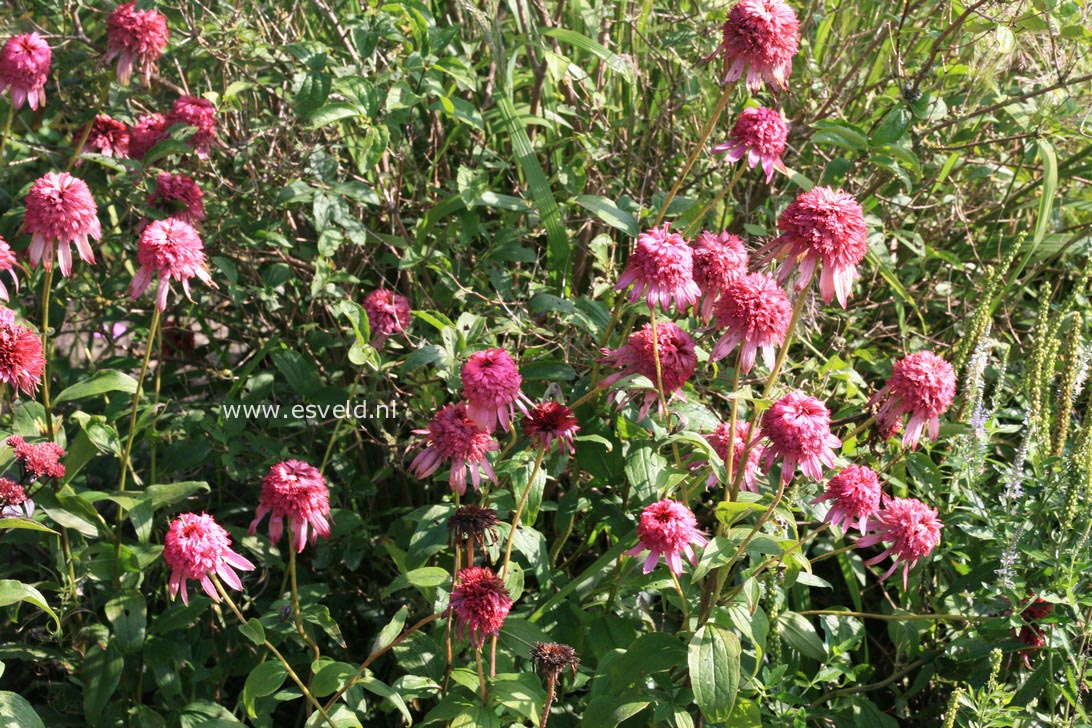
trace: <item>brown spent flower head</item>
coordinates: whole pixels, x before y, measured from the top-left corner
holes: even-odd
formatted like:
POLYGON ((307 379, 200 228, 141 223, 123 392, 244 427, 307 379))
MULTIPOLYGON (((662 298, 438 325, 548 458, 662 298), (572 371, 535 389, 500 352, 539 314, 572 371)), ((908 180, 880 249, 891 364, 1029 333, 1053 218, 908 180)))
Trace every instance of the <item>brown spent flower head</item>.
POLYGON ((496 528, 499 522, 495 509, 470 504, 460 506, 448 519, 448 528, 452 542, 463 544, 470 542, 485 547, 495 542, 497 537, 496 528))
POLYGON ((560 643, 552 643, 536 642, 530 651, 530 656, 536 668, 554 679, 566 668, 571 668, 572 673, 575 678, 580 659, 575 649, 568 645, 560 643))

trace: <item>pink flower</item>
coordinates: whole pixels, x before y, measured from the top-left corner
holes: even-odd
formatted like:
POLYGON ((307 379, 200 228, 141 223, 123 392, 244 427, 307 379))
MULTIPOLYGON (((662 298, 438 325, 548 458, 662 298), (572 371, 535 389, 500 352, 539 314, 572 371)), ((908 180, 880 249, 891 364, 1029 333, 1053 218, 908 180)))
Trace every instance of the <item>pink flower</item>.
POLYGON ((23 486, 6 478, 0 478, 0 516, 5 518, 14 517, 31 518, 34 511, 33 501, 29 500, 23 486))
POLYGON ((217 575, 229 586, 241 591, 243 587, 235 568, 245 571, 254 570, 255 566, 248 560, 231 549, 231 540, 226 530, 217 524, 211 515, 205 514, 183 513, 171 523, 165 538, 163 556, 171 571, 169 579, 169 593, 172 598, 180 592, 183 603, 188 605, 187 579, 198 580, 206 594, 215 601, 221 601, 210 576, 217 575))
POLYGON ((52 54, 48 43, 35 32, 11 37, 0 51, 0 91, 11 88, 12 102, 15 109, 21 108, 25 101, 33 110, 45 105, 46 100, 45 87, 51 64, 52 54))
POLYGON ((791 480, 797 465, 809 477, 815 480, 822 480, 823 466, 833 467, 835 455, 832 449, 841 445, 841 440, 830 433, 830 412, 822 401, 798 391, 792 391, 776 402, 762 416, 762 431, 771 443, 765 453, 765 464, 768 473, 776 458, 782 458, 782 482, 786 484, 791 480))
POLYGON ((449 483, 452 489, 461 495, 465 494, 468 465, 472 483, 476 489, 480 486, 482 472, 491 480, 496 482, 496 476, 486 454, 490 451, 499 450, 499 445, 491 435, 480 428, 467 414, 467 405, 461 402, 456 404, 446 405, 437 412, 426 430, 414 430, 415 434, 425 435, 424 449, 412 461, 410 468, 416 477, 424 479, 436 472, 443 463, 450 463, 449 483))
POLYGON ((118 61, 117 75, 120 83, 128 85, 134 65, 140 68, 144 84, 148 85, 155 67, 155 63, 163 54, 169 40, 169 34, 166 17, 154 9, 135 10, 135 1, 121 4, 112 12, 107 21, 108 51, 103 61, 109 62, 116 57, 118 61))
POLYGON ((195 277, 211 287, 216 287, 208 269, 201 238, 191 225, 179 219, 169 218, 154 221, 145 228, 140 237, 138 244, 137 260, 140 266, 130 286, 130 297, 135 300, 144 292, 154 277, 158 277, 157 308, 161 311, 165 310, 171 279, 181 281, 187 299, 192 301, 189 284, 190 279, 195 277))
POLYGON ((492 570, 486 567, 470 567, 459 571, 449 599, 449 612, 454 616, 457 632, 461 635, 467 635, 475 648, 481 648, 487 636, 498 635, 513 603, 503 582, 492 570))
POLYGON ((696 517, 684 504, 670 499, 664 499, 643 508, 637 528, 639 545, 623 553, 630 556, 639 556, 646 548, 649 552, 643 566, 643 573, 650 573, 663 555, 670 571, 677 575, 682 574, 682 562, 679 554, 685 554, 692 565, 697 566, 697 557, 691 545, 705 546, 707 539, 698 531, 696 517))
POLYGON ((372 291, 364 300, 363 307, 368 317, 369 327, 376 347, 381 347, 386 340, 394 334, 403 332, 409 328, 412 319, 411 304, 408 298, 389 289, 380 288, 372 291))
POLYGON ((883 508, 868 520, 867 525, 869 532, 855 543, 859 547, 867 547, 883 542, 888 546, 880 555, 865 561, 869 565, 874 565, 890 555, 894 561, 889 570, 881 577, 881 581, 889 577, 899 565, 903 565, 904 591, 907 587, 909 570, 915 566, 918 560, 928 555, 940 542, 940 531, 943 527, 936 510, 915 499, 885 497, 883 508))
POLYGON ((196 131, 187 143, 196 151, 199 158, 206 159, 217 133, 216 108, 210 101, 199 97, 189 96, 181 96, 174 104, 166 119, 166 125, 168 129, 177 124, 182 124, 195 127, 196 131))
POLYGON ((181 220, 196 228, 206 217, 203 202, 203 192, 197 183, 188 175, 163 173, 157 177, 155 192, 147 198, 148 206, 166 213, 169 217, 181 220))
POLYGON ((12 448, 14 457, 20 464, 26 477, 35 480, 46 478, 62 479, 66 473, 66 467, 59 461, 66 453, 60 445, 50 441, 39 443, 26 443, 21 436, 14 435, 7 438, 5 443, 12 448))
POLYGON ((795 12, 782 0, 740 0, 730 11, 722 28, 723 40, 709 61, 719 53, 724 55, 725 83, 742 79, 745 68, 747 72, 746 82, 749 89, 758 90, 764 81, 777 88, 785 88, 792 69, 792 61, 798 50, 799 38, 799 24, 795 12))
MULTIPOLYGON (((623 378, 633 375, 643 376, 651 382, 653 388, 644 390, 644 399, 638 419, 644 419, 653 403, 658 403, 656 367, 654 352, 653 325, 649 323, 639 330, 630 335, 625 345, 615 350, 602 349, 603 358, 598 361, 621 368, 618 372, 602 379, 597 386, 607 389, 623 378)), ((680 390, 696 371, 697 359, 692 338, 672 322, 661 322, 657 327, 656 346, 659 352, 663 392, 665 399, 680 390)), ((611 399, 620 400, 622 395, 615 391, 611 399)))
MULTIPOLYGON (((754 437, 750 438, 751 426, 747 421, 738 421, 736 427, 734 442, 730 442, 731 437, 730 422, 721 423, 710 433, 704 435, 720 458, 726 465, 731 457, 733 481, 739 472, 741 465, 741 459, 749 441, 761 438, 761 433, 756 433, 754 437)), ((766 448, 757 442, 752 442, 747 454, 746 464, 740 482, 740 489, 751 492, 757 492, 757 482, 756 475, 759 464, 766 448)), ((713 487, 717 482, 716 476, 712 473, 707 480, 707 487, 713 487)))
POLYGON ((712 318, 715 302, 724 286, 732 279, 747 272, 749 260, 742 241, 739 237, 727 232, 715 233, 703 230, 693 245, 693 277, 702 293, 700 315, 703 320, 708 321, 712 318))
POLYGON ((824 494, 811 501, 813 505, 830 499, 834 502, 823 520, 848 531, 855 520, 859 531, 863 534, 866 529, 868 518, 880 508, 882 490, 877 474, 870 468, 851 464, 828 481, 824 494))
POLYGON ((792 316, 792 307, 787 294, 772 277, 764 273, 755 273, 738 277, 725 285, 715 308, 717 326, 725 328, 725 332, 715 345, 710 355, 713 361, 721 359, 740 346, 740 369, 745 373, 750 371, 754 364, 756 353, 761 348, 765 365, 770 369, 774 366, 776 349, 784 344, 792 316))
MULTIPOLYGON (((19 289, 19 280, 17 274, 17 259, 15 254, 8 243, 0 236, 0 272, 8 272, 11 276, 16 293, 19 289)), ((9 301, 9 293, 6 287, 0 279, 0 297, 5 301, 9 301)))
POLYGON ((496 429, 498 418, 504 431, 508 431, 515 416, 514 407, 518 406, 526 415, 526 405, 532 402, 520 390, 522 380, 515 362, 503 348, 492 348, 472 354, 460 373, 463 386, 462 394, 467 403, 467 415, 488 433, 496 429))
MULTIPOLYGON (((125 158, 128 154, 130 139, 129 127, 123 122, 116 120, 105 114, 98 114, 93 121, 84 146, 77 153, 82 154, 89 150, 107 157, 125 158)), ((83 139, 83 134, 86 130, 86 126, 80 129, 77 134, 79 138, 83 139)))
POLYGON ((130 130, 129 152, 132 158, 139 161, 143 160, 147 153, 158 144, 166 139, 169 126, 165 117, 157 112, 140 117, 130 130))
POLYGON ((45 360, 40 335, 15 322, 15 312, 10 309, 0 308, 0 382, 11 385, 15 391, 28 395, 35 392, 44 372, 45 360))
POLYGON ((926 426, 929 439, 936 440, 939 433, 939 416, 945 412, 953 401, 956 390, 955 370, 947 361, 929 351, 922 351, 908 355, 894 365, 893 372, 884 387, 870 399, 869 406, 880 405, 877 414, 877 423, 880 430, 889 436, 899 432, 904 414, 910 415, 902 441, 904 446, 916 448, 923 430, 926 426))
POLYGON ((574 455, 573 440, 575 433, 579 431, 578 421, 569 406, 553 401, 545 401, 537 404, 526 413, 522 423, 524 432, 536 448, 545 451, 549 451, 556 440, 561 452, 570 455, 574 455))
POLYGON ((729 135, 729 141, 713 148, 713 153, 726 153, 730 162, 738 162, 746 156, 749 168, 753 169, 760 161, 766 174, 767 185, 772 181, 775 169, 784 172, 786 168, 781 159, 785 149, 789 129, 787 124, 779 111, 763 107, 748 107, 741 112, 740 116, 729 135))
POLYGON ((626 269, 615 286, 615 290, 622 290, 633 284, 629 301, 635 303, 643 296, 651 310, 657 303, 667 312, 672 298, 680 313, 685 311, 697 301, 702 293, 694 279, 692 250, 681 235, 669 232, 669 224, 643 233, 638 237, 637 245, 627 261, 626 269))
POLYGON ((301 554, 308 540, 309 525, 311 545, 315 544, 319 536, 330 538, 330 509, 328 488, 322 474, 308 463, 300 460, 288 460, 272 466, 267 475, 263 478, 260 502, 253 520, 249 526, 248 533, 252 535, 256 532, 258 524, 266 514, 272 513, 269 524, 269 537, 274 544, 280 541, 285 518, 289 523, 291 545, 301 554))
POLYGON ((25 199, 26 210, 22 229, 33 235, 28 251, 31 266, 36 267, 40 261, 46 270, 52 270, 55 242, 61 273, 66 276, 70 275, 72 266, 71 244, 75 243, 81 260, 92 264, 96 261, 88 239, 100 240, 101 228, 97 213, 97 206, 85 182, 66 173, 50 172, 34 182, 25 199))
POLYGON ((816 187, 798 196, 783 212, 777 224, 783 233, 760 251, 764 262, 771 259, 783 260, 777 276, 783 283, 798 266, 797 291, 802 291, 811 280, 817 266, 821 262, 820 292, 825 303, 829 303, 836 296, 841 306, 845 309, 853 282, 860 277, 856 267, 866 256, 868 249, 867 232, 862 209, 853 197, 846 192, 825 187, 816 187))

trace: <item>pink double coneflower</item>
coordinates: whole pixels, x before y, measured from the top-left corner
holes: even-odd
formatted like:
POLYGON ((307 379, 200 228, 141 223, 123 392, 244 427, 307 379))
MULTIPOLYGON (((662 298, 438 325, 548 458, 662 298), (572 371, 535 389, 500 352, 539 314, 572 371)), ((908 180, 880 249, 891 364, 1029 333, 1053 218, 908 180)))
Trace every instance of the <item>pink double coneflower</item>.
POLYGON ((468 469, 474 488, 480 487, 482 475, 495 482, 496 476, 487 456, 487 452, 499 450, 499 445, 490 433, 483 430, 468 416, 466 403, 460 403, 443 406, 435 415, 426 430, 414 430, 415 434, 425 435, 423 449, 411 463, 410 468, 417 478, 428 478, 446 463, 450 468, 449 483, 453 491, 463 495, 466 490, 468 469))
POLYGON ((693 277, 701 292, 700 317, 707 322, 713 317, 714 306, 724 287, 729 281, 747 272, 749 260, 742 241, 739 237, 727 232, 715 233, 704 230, 693 243, 693 277))
POLYGON ((749 372, 753 366, 757 352, 761 350, 766 368, 773 368, 777 348, 784 344, 792 316, 792 307, 787 294, 771 276, 761 272, 737 277, 725 284, 715 307, 716 326, 726 330, 714 347, 709 357, 714 361, 722 359, 738 347, 740 351, 740 368, 743 373, 749 372))
POLYGON ((382 288, 371 291, 365 298, 362 305, 367 315, 373 342, 376 347, 381 347, 386 340, 393 335, 407 330, 412 320, 411 304, 408 298, 392 290, 382 288))
POLYGON ((254 570, 255 566, 248 560, 231 549, 231 539, 227 531, 217 524, 212 516, 207 514, 183 513, 171 523, 164 541, 163 557, 170 570, 168 588, 171 598, 180 593, 183 603, 188 605, 187 580, 192 579, 197 580, 206 594, 215 601, 221 601, 211 577, 216 576, 233 589, 243 590, 242 583, 235 569, 246 571, 254 570))
MULTIPOLYGON (((751 424, 745 421, 738 421, 736 425, 734 441, 732 440, 730 422, 719 423, 713 432, 703 435, 726 466, 731 458, 733 479, 735 479, 743 466, 743 473, 739 477, 740 489, 751 492, 757 492, 757 476, 758 468, 765 451, 765 446, 758 442, 761 432, 751 437, 751 424), (742 462, 743 452, 747 451, 746 464, 742 462), (746 447, 750 441, 750 449, 746 447)), ((717 482, 716 474, 711 474, 707 480, 707 487, 713 487, 717 482)))
MULTIPOLYGON (((620 380, 631 375, 642 375, 652 383, 653 389, 643 389, 643 402, 638 417, 643 420, 653 404, 658 403, 659 395, 656 390, 657 380, 655 351, 659 351, 661 382, 665 399, 679 391, 696 371, 697 359, 693 341, 689 335, 671 322, 661 322, 654 328, 651 323, 630 335, 625 345, 615 350, 602 349, 604 356, 599 361, 619 368, 618 372, 601 379, 598 386, 605 389, 612 386, 620 380)), ((621 392, 614 392, 611 399, 624 402, 621 392)), ((641 396, 638 391, 630 396, 641 396)))
POLYGON ((140 266, 130 286, 130 297, 135 300, 145 291, 153 279, 158 279, 156 304, 159 311, 165 311, 171 280, 181 282, 186 298, 192 300, 189 283, 193 277, 212 287, 216 287, 208 268, 201 239, 196 230, 186 222, 175 218, 154 221, 148 225, 141 234, 138 244, 137 261, 140 266))
POLYGON ((139 161, 143 161, 147 153, 158 144, 166 139, 169 126, 165 115, 157 113, 152 113, 140 117, 134 125, 130 128, 129 151, 131 158, 139 161))
POLYGON ((570 455, 574 454, 573 439, 579 429, 578 422, 571 409, 565 405, 551 400, 535 404, 525 415, 522 422, 523 430, 536 448, 543 451, 549 451, 556 441, 561 452, 570 455))
POLYGON ((625 270, 615 286, 615 290, 622 290, 631 285, 630 301, 635 303, 644 297, 650 309, 658 305, 667 312, 673 301, 680 314, 689 309, 702 294, 694 279, 693 262, 693 251, 681 235, 670 232, 669 225, 665 224, 662 228, 656 228, 643 233, 638 238, 636 246, 629 258, 625 270))
POLYGON ((9 39, 0 50, 0 91, 10 89, 14 108, 19 109, 26 103, 32 109, 37 109, 46 103, 45 86, 51 64, 52 54, 48 43, 35 32, 19 35, 9 39))
MULTIPOLYGON (((19 281, 17 273, 17 259, 15 254, 8 243, 0 236, 0 272, 7 272, 11 277, 16 293, 19 289, 19 281)), ((9 293, 2 279, 0 279, 0 297, 5 301, 9 301, 9 293)))
POLYGON ((795 12, 782 0, 742 0, 732 7, 722 28, 722 42, 708 61, 720 54, 724 57, 724 81, 729 82, 738 80, 746 74, 746 85, 753 90, 759 89, 764 81, 775 88, 784 88, 791 73, 793 59, 799 47, 799 23, 795 12))
POLYGON ((643 564, 643 573, 648 574, 654 569, 662 556, 671 572, 677 575, 682 573, 682 555, 686 556, 693 566, 697 566, 697 557, 692 546, 704 546, 708 540, 698 531, 696 517, 683 503, 665 498, 644 508, 638 522, 637 531, 640 544, 623 553, 630 556, 638 556, 646 550, 649 552, 643 564))
POLYGON ((121 158, 127 157, 129 153, 130 132, 128 125, 105 114, 98 114, 92 122, 89 131, 85 126, 77 132, 78 137, 82 139, 85 132, 87 134, 86 141, 78 151, 81 155, 88 151, 108 157, 121 158))
POLYGON ((249 526, 248 533, 253 535, 262 519, 270 513, 269 538, 274 543, 279 542, 286 520, 291 534, 291 542, 297 552, 302 552, 309 538, 312 545, 316 543, 318 537, 329 538, 331 518, 328 487, 321 473, 306 461, 291 459, 274 465, 262 480, 260 501, 253 520, 249 526))
POLYGON ((12 448, 15 460, 20 464, 25 480, 30 481, 45 479, 63 479, 67 471, 61 460, 65 454, 64 448, 53 442, 27 443, 22 436, 13 435, 6 439, 5 444, 12 448))
POLYGON ((189 146, 194 149, 200 159, 204 159, 208 157, 212 144, 215 140, 217 131, 216 108, 211 102, 203 98, 191 96, 181 96, 175 103, 166 118, 165 123, 167 129, 177 124, 181 124, 194 127, 195 131, 188 141, 189 146))
POLYGON ((746 157, 749 169, 761 163, 768 184, 773 180, 775 170, 785 172, 786 168, 781 159, 785 149, 789 130, 786 122, 779 111, 763 107, 750 107, 743 110, 729 135, 729 139, 726 143, 715 146, 712 152, 726 154, 729 161, 738 162, 746 157))
POLYGON ((14 517, 29 518, 33 516, 34 504, 28 497, 23 486, 6 478, 0 478, 0 517, 14 517))
POLYGON ((800 391, 793 391, 778 400, 762 416, 762 433, 770 442, 765 454, 767 473, 778 458, 782 461, 781 479, 786 485, 792 478, 797 466, 806 475, 815 480, 822 480, 824 467, 833 467, 835 454, 832 448, 840 447, 842 441, 830 432, 830 412, 823 402, 800 391))
POLYGON ((466 414, 486 432, 492 432, 499 422, 504 431, 510 430, 516 407, 526 414, 528 405, 533 403, 521 391, 522 378, 512 357, 503 348, 492 348, 472 354, 464 365, 461 374, 462 394, 466 402, 466 414))
POLYGON ((120 4, 107 19, 107 53, 103 61, 108 62, 118 58, 117 75, 120 83, 128 85, 133 69, 138 69, 145 85, 149 84, 157 60, 163 55, 169 40, 169 33, 166 17, 155 9, 137 10, 135 1, 120 4))
POLYGON ((878 476, 871 468, 851 464, 829 480, 824 493, 810 502, 814 504, 831 500, 831 506, 823 520, 832 524, 840 526, 844 531, 855 525, 861 533, 865 532, 868 520, 880 507, 882 491, 878 476))
POLYGON ((147 199, 147 205, 166 214, 168 217, 178 219, 196 228, 206 219, 203 201, 203 193, 199 185, 189 176, 182 174, 161 173, 156 179, 155 190, 147 199))
POLYGON ((0 307, 0 382, 11 386, 16 393, 31 395, 36 391, 45 370, 45 359, 40 336, 23 325, 16 323, 14 310, 0 307))
POLYGON ((95 258, 89 239, 100 240, 101 228, 97 213, 97 206, 86 183, 64 172, 50 172, 33 183, 25 199, 26 210, 22 228, 33 237, 27 254, 33 268, 41 263, 46 270, 52 270, 54 254, 58 257, 60 272, 66 276, 71 275, 72 265, 71 245, 75 244, 81 260, 94 265, 95 258))
POLYGON ((900 429, 904 415, 910 415, 902 440, 905 447, 916 448, 923 432, 932 440, 936 440, 939 434, 939 417, 950 407, 956 392, 956 381, 954 369, 946 360, 928 351, 921 351, 909 355, 895 364, 891 375, 884 387, 870 399, 869 405, 878 408, 876 417, 880 430, 888 434, 895 434, 900 429))
POLYGON ((852 196, 841 190, 817 186, 797 197, 780 216, 778 223, 781 234, 759 252, 763 262, 772 259, 782 261, 777 276, 783 282, 797 271, 796 290, 801 291, 809 284, 817 267, 821 264, 820 291, 823 301, 829 304, 835 297, 845 309, 854 281, 859 278, 857 267, 868 253, 867 231, 862 208, 852 196))
POLYGON ((875 565, 889 556, 893 559, 892 565, 880 580, 886 580, 900 565, 903 570, 904 591, 907 587, 909 571, 923 558, 930 554, 940 541, 940 532, 943 527, 936 510, 913 498, 902 498, 886 497, 882 508, 867 521, 867 534, 857 541, 856 546, 867 547, 882 543, 887 547, 882 553, 866 561, 867 565, 875 565))
POLYGON ((449 611, 453 615, 458 633, 467 636, 475 648, 481 648, 487 637, 498 635, 513 603, 503 582, 489 567, 471 567, 459 571, 449 599, 449 611))

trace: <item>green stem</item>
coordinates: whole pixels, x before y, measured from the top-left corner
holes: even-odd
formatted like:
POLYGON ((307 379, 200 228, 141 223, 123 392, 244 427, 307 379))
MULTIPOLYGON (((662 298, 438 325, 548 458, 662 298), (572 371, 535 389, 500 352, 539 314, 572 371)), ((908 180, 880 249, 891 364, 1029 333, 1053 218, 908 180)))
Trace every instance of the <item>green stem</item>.
MULTIPOLYGON (((333 728, 338 727, 331 719, 327 712, 300 678, 280 651, 268 640, 264 640, 264 646, 273 653, 285 668, 290 678, 295 682, 309 702, 313 705, 328 724, 333 728)), ((218 592, 231 609, 242 624, 246 625, 247 621, 218 578, 215 574, 209 574, 218 592)))
MULTIPOLYGON (((734 501, 738 494, 738 488, 735 483, 734 475, 735 457, 735 444, 738 421, 739 386, 742 364, 742 352, 738 352, 733 372, 732 385, 732 397, 729 426, 729 447, 728 452, 729 456, 725 464, 726 472, 726 478, 724 502, 734 501)), ((741 460, 741 470, 745 468, 745 462, 741 460)))
POLYGON ((703 150, 715 126, 729 101, 735 85, 729 85, 724 90, 713 113, 709 118, 702 132, 698 142, 691 153, 682 171, 678 176, 670 192, 664 202, 652 227, 658 227, 663 220, 671 203, 677 194, 692 167, 703 150))
POLYGON ((0 134, 0 169, 5 168, 4 161, 4 156, 6 149, 7 142, 9 137, 14 115, 14 103, 9 104, 3 131, 0 134))
POLYGON ((296 629, 304 643, 314 652, 314 661, 320 660, 321 653, 315 641, 311 639, 304 628, 302 621, 297 577, 296 558, 297 553, 294 535, 289 528, 289 568, 293 616, 296 629))
MULTIPOLYGON (((125 447, 123 451, 119 484, 119 491, 125 491, 130 461, 130 457, 136 434, 136 427, 143 384, 150 364, 150 359, 156 335, 159 328, 161 313, 157 306, 153 313, 148 340, 142 363, 141 369, 133 399, 130 415, 129 431, 125 447)), ((122 517, 122 509, 119 508, 119 524, 122 517)))
POLYGON ((527 485, 515 511, 510 530, 506 543, 505 552, 500 574, 501 581, 505 580, 509 567, 515 534, 519 526, 521 516, 536 478, 546 453, 544 449, 537 455, 533 469, 527 485))
POLYGON ((967 622, 983 621, 989 617, 967 616, 956 614, 887 614, 828 609, 826 610, 807 610, 796 613, 802 616, 842 616, 885 621, 944 621, 967 622))
POLYGON ((669 569, 673 583, 680 597, 680 603, 683 616, 683 620, 684 630, 689 630, 690 626, 689 614, 686 597, 679 581, 678 577, 673 571, 669 569))
POLYGON ((43 284, 42 299, 42 329, 41 333, 43 354, 45 360, 42 377, 43 393, 43 404, 45 415, 47 436, 51 442, 55 440, 52 417, 50 392, 49 387, 49 363, 50 359, 49 342, 49 308, 52 282, 53 278, 53 269, 51 265, 45 275, 43 284))

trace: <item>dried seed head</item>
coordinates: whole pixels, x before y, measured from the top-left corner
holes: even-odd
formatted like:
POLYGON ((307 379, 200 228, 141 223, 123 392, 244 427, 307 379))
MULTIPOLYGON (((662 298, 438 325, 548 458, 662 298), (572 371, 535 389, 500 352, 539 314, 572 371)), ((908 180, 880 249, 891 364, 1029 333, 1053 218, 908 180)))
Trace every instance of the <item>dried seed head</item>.
POLYGON ((575 648, 564 644, 536 642, 530 652, 531 658, 537 668, 555 680, 564 668, 571 668, 574 678, 580 661, 575 648))
POLYGON ((448 527, 452 543, 462 544, 470 542, 483 547, 488 546, 495 542, 498 520, 495 509, 469 504, 458 507, 448 521, 448 527))

